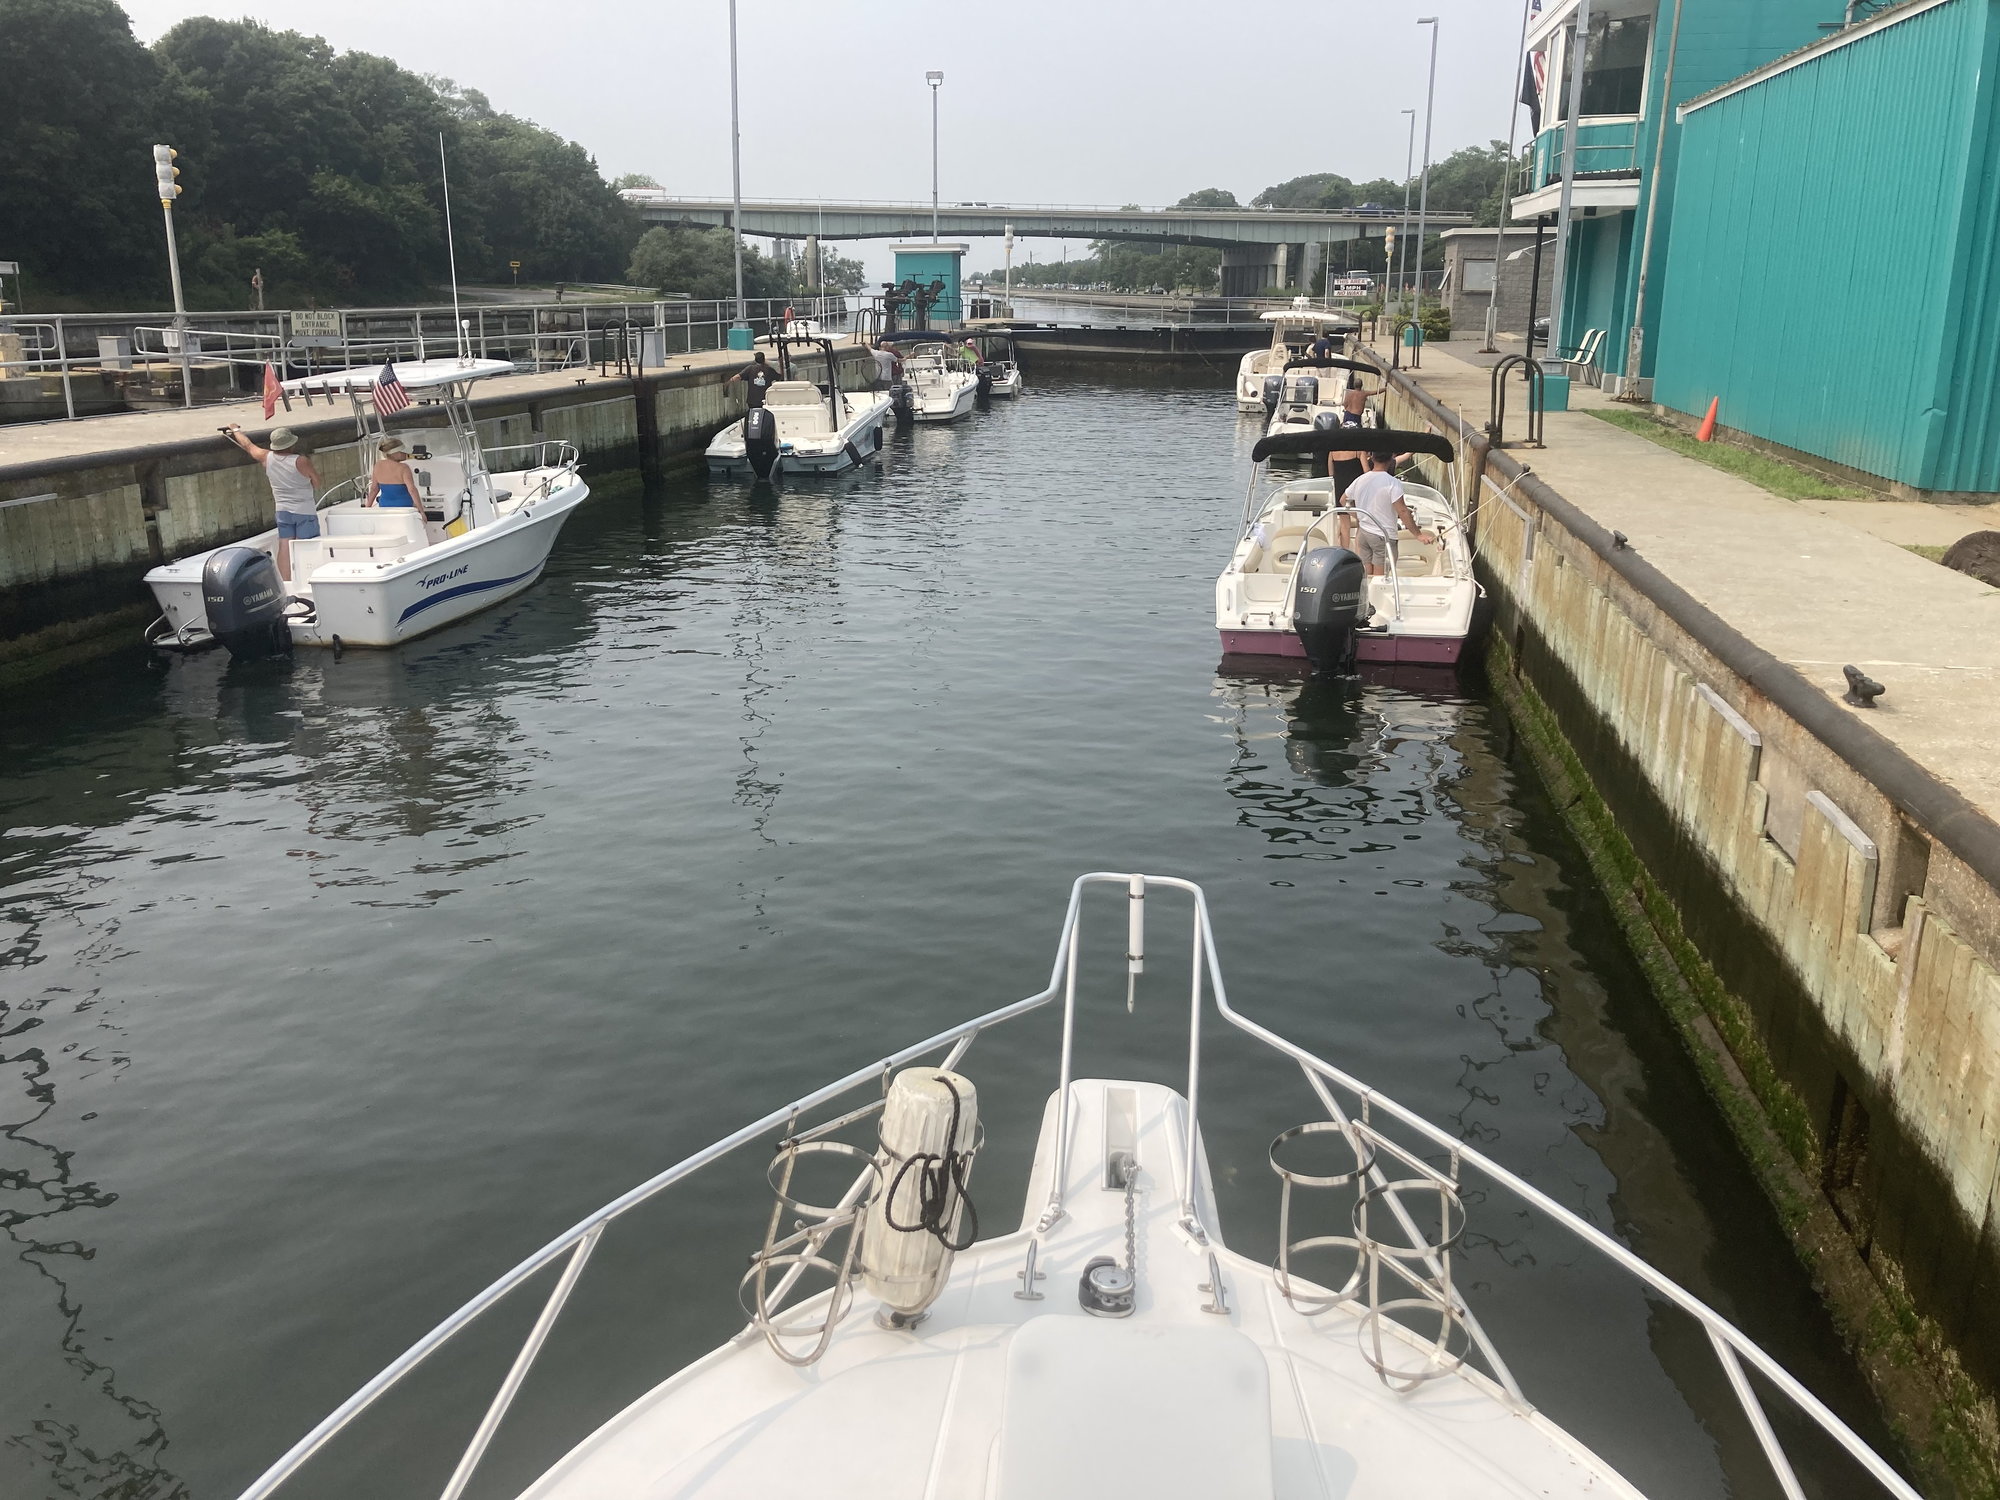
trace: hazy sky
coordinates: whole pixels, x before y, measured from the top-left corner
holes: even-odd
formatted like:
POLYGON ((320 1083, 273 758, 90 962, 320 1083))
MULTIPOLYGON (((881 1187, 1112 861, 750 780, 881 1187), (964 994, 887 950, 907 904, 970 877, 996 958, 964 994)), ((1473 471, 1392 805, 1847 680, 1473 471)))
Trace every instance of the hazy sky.
MULTIPOLYGON (((1417 107, 1421 153, 1429 29, 1415 24, 1421 13, 1440 17, 1433 157, 1508 134, 1507 103, 1518 81, 1519 0, 1304 0, 1288 6, 1233 6, 1177 0, 1027 0, 976 6, 905 0, 740 0, 744 196, 929 200, 930 102, 924 71, 941 68, 940 169, 943 200, 1163 205, 1198 187, 1226 187, 1244 201, 1267 185, 1310 171, 1337 171, 1352 178, 1401 177, 1408 139, 1402 108, 1417 107)), ((640 170, 674 191, 726 195, 729 189, 727 0, 574 0, 562 5, 516 0, 348 0, 333 6, 258 0, 122 0, 140 38, 150 42, 187 15, 251 16, 274 27, 322 35, 338 48, 372 51, 485 92, 495 106, 582 142, 608 176, 640 170)), ((1038 260, 1060 252, 1037 243, 1038 260)))

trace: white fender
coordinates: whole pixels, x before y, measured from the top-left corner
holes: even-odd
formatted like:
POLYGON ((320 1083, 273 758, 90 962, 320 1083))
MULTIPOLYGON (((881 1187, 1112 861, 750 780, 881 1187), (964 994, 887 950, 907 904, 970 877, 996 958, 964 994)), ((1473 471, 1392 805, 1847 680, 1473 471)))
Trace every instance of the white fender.
POLYGON ((953 1254, 950 1245, 966 1235, 964 1186, 978 1138, 977 1099, 975 1085, 962 1075, 934 1067, 912 1067, 898 1074, 891 1083, 880 1121, 882 1187, 868 1207, 859 1259, 867 1289, 892 1310, 910 1319, 928 1307, 946 1283, 953 1254))

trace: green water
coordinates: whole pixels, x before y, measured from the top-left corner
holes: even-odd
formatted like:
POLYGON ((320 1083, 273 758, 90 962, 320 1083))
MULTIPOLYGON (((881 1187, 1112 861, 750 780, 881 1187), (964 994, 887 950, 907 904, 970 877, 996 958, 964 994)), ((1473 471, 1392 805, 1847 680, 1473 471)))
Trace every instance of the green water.
MULTIPOLYGON (((604 475, 532 592, 396 654, 302 655, 290 667, 119 656, 8 701, 0 878, 0 1227, 0 1496, 226 1497, 439 1317, 592 1207, 784 1100, 945 1025, 1041 988, 1071 880, 1082 870, 1143 868, 1205 883, 1235 1003, 1445 1124, 1640 1250, 1755 1333, 1845 1412, 1867 1407, 1803 1276, 1482 685, 1444 677, 1319 686, 1218 674, 1211 583, 1233 540, 1250 445, 1221 376, 1197 389, 1049 386, 958 426, 895 438, 882 470, 763 492, 684 473, 653 494, 604 475)), ((1534 1399, 1659 1496, 1773 1493, 1699 1334, 1547 1227, 1477 1194, 1459 1276, 1534 1399)), ((612 1409, 740 1326, 731 1288, 764 1225, 761 1147, 706 1171, 609 1235, 474 1490, 507 1495, 612 1409)), ((530 1316, 527 1306, 498 1314, 317 1460, 296 1494, 435 1494, 530 1316)), ((1318 1113, 1300 1078, 1240 1041, 1217 1040, 1204 1071, 1203 1117, 1230 1244, 1269 1257, 1277 1234, 1269 1137, 1318 1113)), ((1053 1017, 1038 1015, 983 1040, 967 1060, 991 1119, 976 1186, 991 1227, 1017 1221, 1035 1117, 1055 1074, 1053 1017)), ((1129 1021, 1111 962, 1094 963, 1080 1067, 1176 1082, 1184 1065, 1185 981, 1159 960, 1129 1021)), ((1123 941, 1115 898, 1090 910, 1107 955, 1123 941)))

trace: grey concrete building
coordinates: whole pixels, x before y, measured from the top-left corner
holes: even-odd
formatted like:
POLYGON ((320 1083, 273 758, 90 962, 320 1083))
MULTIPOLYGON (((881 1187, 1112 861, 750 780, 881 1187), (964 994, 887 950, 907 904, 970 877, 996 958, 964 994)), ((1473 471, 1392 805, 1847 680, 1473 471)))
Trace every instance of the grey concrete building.
MULTIPOLYGON (((1444 297, 1455 333, 1476 335, 1482 330, 1495 279, 1495 232, 1494 228, 1451 228, 1439 236, 1444 246, 1444 297)), ((1500 332, 1524 334, 1527 328, 1536 231, 1531 225, 1503 230, 1498 275, 1500 290, 1500 332)), ((1544 239, 1540 285, 1534 298, 1538 317, 1547 315, 1554 261, 1554 237, 1549 233, 1544 239)))

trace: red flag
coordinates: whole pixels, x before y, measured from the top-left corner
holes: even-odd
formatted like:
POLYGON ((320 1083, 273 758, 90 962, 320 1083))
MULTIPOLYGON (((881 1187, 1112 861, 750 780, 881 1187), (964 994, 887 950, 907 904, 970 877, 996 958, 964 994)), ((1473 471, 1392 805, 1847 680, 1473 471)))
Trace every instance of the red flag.
POLYGON ((265 369, 262 392, 263 415, 266 420, 272 419, 282 395, 281 387, 273 365, 267 362, 265 369))

